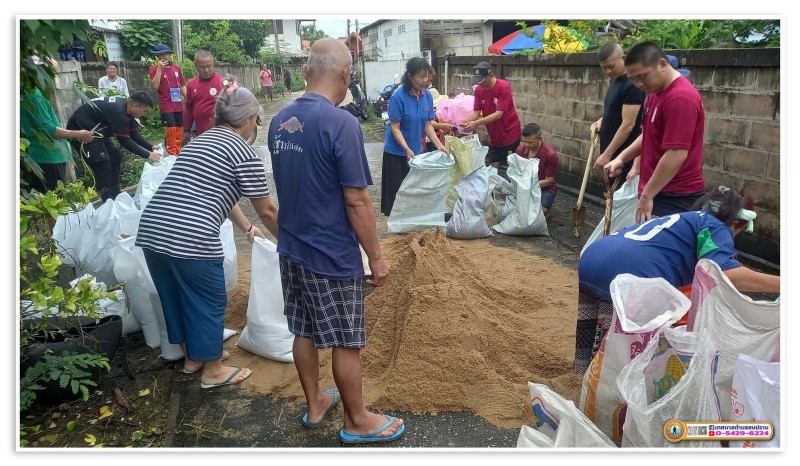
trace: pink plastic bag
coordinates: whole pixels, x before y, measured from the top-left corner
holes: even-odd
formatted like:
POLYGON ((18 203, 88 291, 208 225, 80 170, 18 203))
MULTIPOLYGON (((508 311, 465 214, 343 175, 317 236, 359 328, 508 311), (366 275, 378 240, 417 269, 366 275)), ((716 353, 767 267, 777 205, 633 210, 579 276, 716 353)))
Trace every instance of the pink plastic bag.
POLYGON ((466 95, 462 93, 453 98, 444 100, 437 105, 436 115, 440 121, 452 124, 457 126, 460 132, 464 133, 463 128, 459 124, 463 119, 473 111, 474 101, 474 96, 470 95, 466 95))

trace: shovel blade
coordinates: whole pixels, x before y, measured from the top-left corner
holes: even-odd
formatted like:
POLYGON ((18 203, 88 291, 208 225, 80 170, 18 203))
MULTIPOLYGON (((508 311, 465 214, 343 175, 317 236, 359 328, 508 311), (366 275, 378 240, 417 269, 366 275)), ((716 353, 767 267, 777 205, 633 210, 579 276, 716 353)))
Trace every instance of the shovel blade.
POLYGON ((581 205, 582 206, 574 206, 572 209, 572 228, 573 234, 575 238, 580 238, 585 219, 585 207, 581 205))

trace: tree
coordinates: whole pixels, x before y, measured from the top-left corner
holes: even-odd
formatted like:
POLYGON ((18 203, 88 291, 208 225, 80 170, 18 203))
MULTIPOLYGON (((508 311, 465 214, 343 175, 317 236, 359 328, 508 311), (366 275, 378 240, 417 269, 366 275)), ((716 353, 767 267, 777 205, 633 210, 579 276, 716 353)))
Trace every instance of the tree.
POLYGON ((138 61, 142 57, 150 57, 155 46, 159 44, 165 44, 169 46, 172 42, 172 22, 169 20, 123 20, 121 32, 123 45, 126 55, 138 61))
POLYGON ((49 88, 53 87, 53 79, 56 71, 49 60, 57 56, 57 51, 60 45, 70 43, 75 39, 88 42, 91 29, 87 20, 32 20, 20 20, 20 96, 37 88, 46 96, 49 88), (34 63, 31 56, 38 56, 44 64, 39 66, 34 63))
POLYGON ((239 36, 242 47, 247 55, 252 58, 257 59, 261 47, 264 43, 264 39, 271 28, 271 20, 231 20, 231 31, 239 36))
POLYGON ((205 49, 210 51, 216 61, 244 64, 252 63, 242 48, 240 39, 237 34, 231 31, 231 20, 195 20, 193 21, 185 21, 183 25, 184 43, 184 49, 187 57, 192 57, 196 49, 205 49))
POLYGON ((329 37, 324 31, 320 29, 316 29, 316 26, 313 24, 301 26, 302 33, 301 34, 302 39, 309 40, 312 45, 316 41, 325 38, 329 37))

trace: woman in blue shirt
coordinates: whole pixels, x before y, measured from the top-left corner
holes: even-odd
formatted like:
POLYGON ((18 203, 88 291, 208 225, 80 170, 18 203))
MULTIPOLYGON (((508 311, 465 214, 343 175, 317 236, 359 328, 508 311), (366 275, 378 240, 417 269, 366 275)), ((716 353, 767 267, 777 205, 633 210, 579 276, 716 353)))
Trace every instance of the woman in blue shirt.
POLYGON ((431 78, 430 66, 424 58, 412 58, 407 62, 406 71, 402 78, 402 87, 395 92, 389 100, 388 113, 391 124, 386 129, 381 186, 381 212, 389 217, 398 191, 409 170, 408 161, 423 150, 422 142, 426 134, 434 143, 437 149, 447 153, 445 148, 436 136, 432 123, 435 118, 433 99, 427 88, 431 78))
POLYGON ((714 261, 740 292, 780 292, 780 277, 756 272, 741 265, 736 258, 733 237, 745 230, 752 232, 753 220, 757 215, 752 210, 752 199, 744 199, 737 193, 723 185, 704 196, 694 206, 695 210, 652 219, 646 222, 627 227, 614 234, 599 239, 585 250, 579 262, 579 306, 576 334, 575 371, 581 373, 585 372, 609 328, 613 311, 609 284, 618 274, 627 273, 644 278, 663 278, 676 288, 692 285, 695 268, 701 257, 714 261))

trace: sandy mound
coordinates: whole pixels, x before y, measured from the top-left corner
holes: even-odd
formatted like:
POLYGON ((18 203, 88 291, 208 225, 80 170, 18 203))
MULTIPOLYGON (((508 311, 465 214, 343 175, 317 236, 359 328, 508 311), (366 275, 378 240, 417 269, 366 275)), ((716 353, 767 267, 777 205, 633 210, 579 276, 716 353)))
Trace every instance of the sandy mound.
MULTIPOLYGON (((367 347, 362 353, 365 401, 373 409, 421 412, 472 411, 498 427, 515 428, 531 421, 527 381, 546 384, 566 398, 578 402, 582 377, 572 371, 577 295, 577 273, 548 259, 490 245, 487 240, 457 241, 446 238, 441 230, 429 230, 404 236, 394 236, 382 242, 383 253, 390 268, 390 278, 385 286, 374 291, 366 298, 367 347)), ((249 390, 302 399, 302 391, 293 365, 274 362, 234 348, 235 336, 225 346, 233 350, 234 362, 248 365, 256 372, 243 386, 249 390)), ((250 266, 240 262, 239 287, 230 298, 226 327, 240 329, 245 325, 250 266)), ((321 351, 322 387, 333 386, 330 351, 321 351)))

